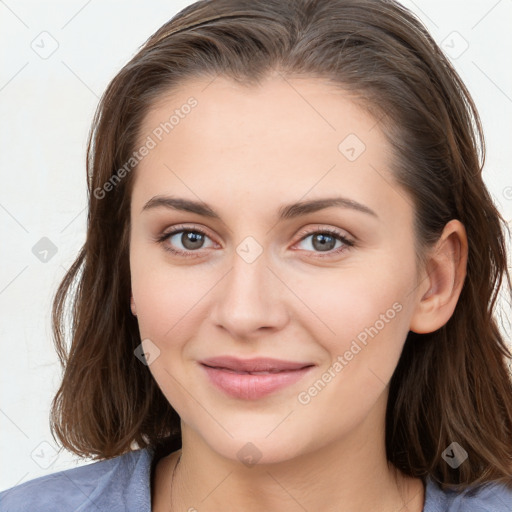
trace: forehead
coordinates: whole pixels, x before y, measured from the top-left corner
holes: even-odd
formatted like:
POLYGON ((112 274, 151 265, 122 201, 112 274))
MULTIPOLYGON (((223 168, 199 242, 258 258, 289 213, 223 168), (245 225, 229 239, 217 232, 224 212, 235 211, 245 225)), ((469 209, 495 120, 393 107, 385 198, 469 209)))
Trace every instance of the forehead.
POLYGON ((285 78, 273 76, 259 86, 246 87, 221 76, 214 78, 189 80, 160 98, 146 116, 141 127, 139 140, 141 144, 149 137, 155 142, 154 147, 137 167, 134 194, 137 203, 156 194, 171 193, 177 188, 196 199, 214 192, 219 205, 241 193, 249 201, 265 195, 267 201, 273 198, 281 204, 285 198, 296 200, 307 195, 312 198, 337 191, 359 202, 371 202, 377 209, 397 193, 389 170, 391 159, 390 147, 377 121, 358 105, 345 93, 332 85, 314 78, 285 78))
MULTIPOLYGON (((323 80, 312 78, 288 78, 272 75, 259 86, 248 86, 237 83, 225 77, 190 79, 159 97, 145 117, 141 127, 140 138, 156 129, 175 115, 171 123, 172 136, 186 132, 190 135, 202 128, 206 129, 199 133, 202 143, 220 144, 225 147, 230 143, 247 142, 247 138, 253 138, 253 144, 278 146, 284 137, 307 138, 317 143, 319 138, 336 149, 341 137, 350 133, 357 135, 362 139, 369 138, 366 133, 376 126, 376 120, 354 102, 348 94, 323 80), (187 107, 191 100, 196 104, 193 108, 187 107)), ((372 143, 376 144, 379 134, 377 130, 372 138, 372 143)))

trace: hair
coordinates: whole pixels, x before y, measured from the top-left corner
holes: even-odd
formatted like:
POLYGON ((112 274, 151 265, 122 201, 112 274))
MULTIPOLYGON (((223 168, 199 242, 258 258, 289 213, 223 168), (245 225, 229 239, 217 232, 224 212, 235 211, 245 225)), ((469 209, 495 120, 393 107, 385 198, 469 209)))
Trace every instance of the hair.
POLYGON ((133 156, 145 116, 156 103, 189 79, 225 76, 247 87, 260 85, 269 74, 319 79, 342 89, 378 120, 393 152, 393 178, 407 192, 414 206, 415 243, 420 260, 439 238, 446 223, 456 218, 465 226, 468 238, 467 274, 454 313, 443 327, 429 334, 409 333, 389 386, 385 439, 387 460, 406 475, 432 478, 443 487, 456 489, 498 481, 512 487, 512 382, 507 365, 512 356, 497 323, 496 301, 504 283, 511 291, 511 279, 507 269, 505 229, 510 234, 482 179, 486 148, 479 116, 469 92, 450 63, 421 22, 408 10, 393 0, 203 0, 186 7, 154 33, 111 81, 98 104, 87 143, 88 213, 86 241, 60 285, 53 303, 52 319, 56 349, 64 370, 62 383, 52 403, 51 428, 64 447, 79 455, 104 460, 138 448, 158 448, 181 441, 180 419, 159 388, 149 370, 133 354, 141 341, 136 319, 131 315, 129 250, 130 202, 134 173, 115 174, 133 156), (442 458, 444 450, 455 441, 468 452, 468 459, 454 470, 442 458), (118 178, 105 197, 106 183, 118 178))

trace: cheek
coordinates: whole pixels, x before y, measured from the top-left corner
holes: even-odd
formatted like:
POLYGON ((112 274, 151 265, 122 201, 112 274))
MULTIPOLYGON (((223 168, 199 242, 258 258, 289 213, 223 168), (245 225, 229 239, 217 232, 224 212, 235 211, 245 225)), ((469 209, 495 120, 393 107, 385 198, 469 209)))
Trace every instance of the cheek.
POLYGON ((406 295, 403 291, 408 288, 410 281, 408 270, 403 266, 399 269, 382 265, 375 271, 370 264, 356 268, 330 269, 328 273, 307 276, 300 279, 290 277, 290 282, 294 282, 294 292, 303 304, 300 308, 301 317, 298 322, 305 321, 319 336, 319 340, 323 339, 338 346, 348 340, 356 337, 367 328, 375 324, 379 330, 383 330, 383 321, 386 326, 395 323, 399 316, 398 310, 403 308, 406 295))
POLYGON ((385 270, 382 266, 378 272, 357 273, 352 271, 323 287, 324 293, 308 293, 309 305, 316 315, 310 315, 308 323, 301 325, 315 336, 315 341, 323 347, 330 357, 324 361, 322 369, 314 380, 305 384, 298 401, 313 410, 321 411, 328 410, 334 424, 355 427, 368 413, 384 391, 397 365, 408 331, 408 306, 405 302, 409 288, 408 270, 402 266, 402 273, 398 272, 398 268, 391 266, 385 270))
POLYGON ((319 274, 296 281, 294 291, 304 302, 307 307, 300 308, 298 321, 329 354, 331 361, 325 361, 325 369, 337 375, 345 375, 336 382, 344 381, 343 385, 358 393, 361 388, 372 389, 372 394, 379 393, 391 377, 400 356, 409 328, 412 295, 410 291, 415 275, 414 259, 405 258, 399 261, 381 256, 378 261, 350 268, 346 267, 336 272, 332 270, 323 277, 319 274), (330 368, 339 355, 342 359, 341 366, 330 368))
POLYGON ((201 299, 214 285, 213 276, 208 277, 207 272, 199 270, 199 266, 194 268, 188 267, 173 267, 163 261, 162 257, 156 258, 147 251, 134 247, 131 254, 131 280, 132 292, 136 306, 139 326, 141 337, 157 340, 161 343, 176 337, 192 322, 197 325, 198 317, 202 315, 201 299))

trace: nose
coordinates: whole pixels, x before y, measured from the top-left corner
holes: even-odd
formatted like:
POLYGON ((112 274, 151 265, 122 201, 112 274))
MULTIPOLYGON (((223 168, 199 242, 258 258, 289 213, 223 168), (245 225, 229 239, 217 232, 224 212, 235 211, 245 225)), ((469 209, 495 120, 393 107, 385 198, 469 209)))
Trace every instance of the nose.
POLYGON ((287 306, 290 292, 278 277, 275 271, 269 265, 269 261, 264 252, 257 259, 251 262, 243 258, 237 253, 233 254, 232 266, 217 287, 217 294, 212 313, 212 318, 215 325, 229 332, 233 339, 251 340, 261 336, 263 331, 277 331, 285 327, 289 319, 289 310, 287 306))

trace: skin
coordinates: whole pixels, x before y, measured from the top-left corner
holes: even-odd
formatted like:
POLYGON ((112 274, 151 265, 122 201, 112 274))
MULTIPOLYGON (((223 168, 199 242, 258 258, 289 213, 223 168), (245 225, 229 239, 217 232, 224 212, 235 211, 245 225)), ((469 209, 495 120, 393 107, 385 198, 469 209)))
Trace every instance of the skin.
POLYGON ((354 104, 347 95, 316 79, 285 79, 273 74, 260 87, 246 88, 222 77, 191 80, 167 95, 146 116, 141 131, 141 140, 193 95, 199 103, 138 165, 131 201, 130 259, 133 313, 137 315, 142 340, 149 339, 161 352, 148 367, 167 399, 181 417, 183 448, 158 462, 152 493, 152 510, 339 511, 422 511, 425 497, 422 480, 406 477, 387 464, 384 440, 388 385, 409 331, 428 333, 444 325, 453 313, 466 273, 467 241, 464 227, 457 220, 448 223, 437 245, 429 252, 426 266, 419 268, 414 250, 413 202, 392 178, 390 148, 379 123, 354 104), (260 400, 231 398, 211 385, 197 361, 226 353, 243 358, 265 356, 316 364, 313 372, 302 380, 260 400), (402 307, 329 383, 305 405, 298 400, 351 346, 352 341, 397 303, 402 307), (332 207, 291 219, 277 220, 278 209, 285 204, 340 195, 372 208, 376 216, 345 207, 332 207), (145 203, 159 194, 206 202, 220 216, 220 220, 161 206, 143 210, 145 203), (180 224, 193 231, 196 226, 207 232, 203 244, 184 245, 181 232, 158 244, 157 236, 180 224), (334 237, 324 251, 312 242, 324 228, 335 229, 355 244, 335 255, 342 243, 334 237), (348 134, 355 134, 367 147, 356 160, 350 162, 337 147, 348 134), (250 264, 237 253, 237 247, 249 236, 256 240, 263 252, 250 264), (236 453, 250 441, 262 455, 256 465, 246 466, 236 453), (193 258, 170 254, 164 244, 199 255, 193 258), (181 459, 170 492, 171 476, 180 452, 181 459))

